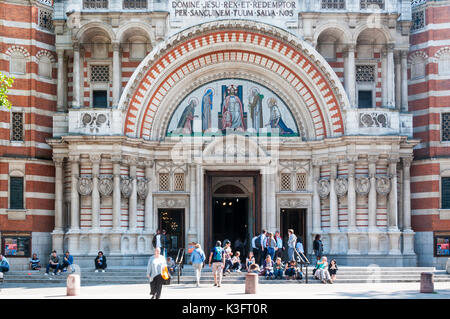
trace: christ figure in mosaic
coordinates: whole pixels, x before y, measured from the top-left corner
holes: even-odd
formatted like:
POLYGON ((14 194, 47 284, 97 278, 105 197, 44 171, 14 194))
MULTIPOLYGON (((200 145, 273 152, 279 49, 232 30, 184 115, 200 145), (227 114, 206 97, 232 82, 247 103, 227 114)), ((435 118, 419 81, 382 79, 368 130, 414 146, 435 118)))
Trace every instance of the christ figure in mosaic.
POLYGON ((227 95, 223 103, 222 114, 222 129, 231 128, 235 130, 245 131, 244 118, 243 106, 241 101, 237 95, 237 88, 235 88, 233 84, 227 88, 227 95))

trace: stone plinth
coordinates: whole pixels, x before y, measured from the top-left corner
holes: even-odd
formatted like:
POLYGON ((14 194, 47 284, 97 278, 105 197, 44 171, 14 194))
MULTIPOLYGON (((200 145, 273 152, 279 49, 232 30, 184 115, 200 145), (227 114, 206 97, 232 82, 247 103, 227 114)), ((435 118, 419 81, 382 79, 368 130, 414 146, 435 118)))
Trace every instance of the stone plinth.
POLYGON ((246 275, 245 284, 245 294, 255 294, 257 293, 258 281, 258 275, 254 273, 249 273, 246 275))
POLYGON ((77 274, 70 274, 67 278, 67 288, 66 292, 67 296, 76 296, 80 295, 80 276, 77 274))
POLYGON ((425 273, 421 273, 420 292, 423 293, 433 293, 434 291, 434 285, 433 281, 434 277, 434 274, 429 272, 423 272, 425 273))

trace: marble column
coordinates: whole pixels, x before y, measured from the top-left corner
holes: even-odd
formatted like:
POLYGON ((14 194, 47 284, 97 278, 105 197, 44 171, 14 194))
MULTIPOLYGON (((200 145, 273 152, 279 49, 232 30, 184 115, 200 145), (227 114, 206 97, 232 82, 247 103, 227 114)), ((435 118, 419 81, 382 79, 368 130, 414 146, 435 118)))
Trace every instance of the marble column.
POLYGON ((379 246, 378 248, 379 237, 378 230, 376 226, 377 197, 376 184, 376 163, 378 158, 375 156, 369 156, 369 170, 370 188, 368 198, 368 226, 369 248, 369 254, 379 254, 379 246))
POLYGON ((69 158, 71 165, 71 209, 70 213, 71 217, 70 224, 70 228, 68 234, 68 248, 71 253, 76 253, 78 250, 78 246, 80 226, 79 194, 77 186, 79 175, 79 156, 75 155, 70 155, 69 158))
POLYGON ((347 45, 347 55, 346 62, 347 62, 344 66, 344 81, 345 89, 348 95, 351 108, 352 107, 356 107, 356 76, 355 53, 355 45, 347 45))
POLYGON ((145 201, 144 224, 144 232, 150 234, 153 232, 153 191, 152 187, 153 175, 153 161, 145 161, 145 176, 147 180, 148 184, 148 192, 145 201))
POLYGON ((388 98, 387 102, 387 106, 391 108, 393 108, 395 104, 395 85, 394 76, 395 72, 394 61, 394 46, 393 44, 389 44, 387 50, 387 78, 386 78, 388 94, 387 97, 388 98))
POLYGON ((52 249, 58 252, 63 251, 63 240, 64 236, 63 223, 63 179, 64 179, 63 172, 63 157, 54 157, 53 159, 55 166, 55 227, 52 233, 52 249))
POLYGON ((408 51, 401 51, 401 110, 404 112, 408 112, 409 107, 408 104, 408 87, 407 62, 408 51))
POLYGON ((64 49, 58 49, 57 52, 58 61, 57 63, 58 67, 57 74, 57 111, 59 112, 63 112, 64 110, 64 79, 64 49))
POLYGON ((312 220, 313 226, 313 231, 312 231, 314 235, 319 234, 322 232, 321 225, 321 209, 320 202, 319 189, 318 182, 320 178, 320 165, 318 162, 314 162, 316 163, 313 163, 313 195, 312 212, 313 216, 312 220))
POLYGON ((113 101, 113 108, 117 108, 117 107, 119 103, 120 95, 121 80, 120 59, 120 43, 113 43, 112 48, 113 46, 113 101))
POLYGON ((400 110, 401 110, 401 87, 402 83, 401 74, 402 76, 401 69, 401 55, 399 51, 396 51, 394 55, 395 73, 395 109, 400 110))
POLYGON ((411 203, 410 180, 410 169, 412 160, 411 156, 402 158, 403 170, 403 231, 403 255, 414 255, 414 233, 411 227, 411 203))
POLYGON ((77 41, 73 45, 73 91, 72 108, 80 108, 82 104, 80 98, 81 81, 80 76, 80 45, 77 41))
POLYGON ((121 157, 116 155, 112 155, 113 169, 113 183, 112 214, 112 233, 110 237, 111 239, 111 255, 120 255, 120 246, 121 232, 120 227, 121 205, 121 199, 120 180, 121 176, 120 173, 120 169, 121 157))

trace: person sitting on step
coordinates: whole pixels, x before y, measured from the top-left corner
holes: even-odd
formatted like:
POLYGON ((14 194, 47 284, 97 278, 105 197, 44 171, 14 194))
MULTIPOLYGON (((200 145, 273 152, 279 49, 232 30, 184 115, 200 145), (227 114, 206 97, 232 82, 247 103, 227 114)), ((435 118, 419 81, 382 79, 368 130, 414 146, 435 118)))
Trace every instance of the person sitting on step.
POLYGON ((273 271, 274 263, 272 260, 270 255, 267 255, 266 258, 263 263, 263 268, 261 272, 261 275, 265 276, 266 279, 273 279, 274 274, 273 271))
POLYGON ((240 253, 241 252, 237 251, 234 256, 233 256, 231 260, 232 264, 232 268, 231 266, 232 271, 237 272, 241 272, 241 266, 240 253))
POLYGON ((287 279, 295 279, 296 275, 296 262, 293 260, 291 260, 287 266, 285 272, 285 276, 286 274, 287 279))
POLYGON ((99 250, 98 254, 95 259, 95 272, 97 272, 100 270, 103 272, 105 272, 105 269, 107 268, 106 259, 106 258, 101 250, 100 252, 99 250))

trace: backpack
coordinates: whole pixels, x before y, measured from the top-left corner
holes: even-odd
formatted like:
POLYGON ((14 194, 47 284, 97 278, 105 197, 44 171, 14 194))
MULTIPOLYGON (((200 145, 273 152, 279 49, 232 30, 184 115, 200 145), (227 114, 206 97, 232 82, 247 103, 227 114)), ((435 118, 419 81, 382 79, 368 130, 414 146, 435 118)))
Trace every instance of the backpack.
POLYGON ((217 246, 214 248, 213 257, 213 261, 219 262, 223 261, 222 260, 223 249, 221 247, 217 246))

